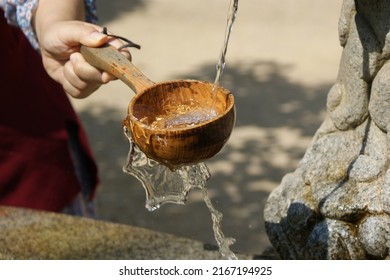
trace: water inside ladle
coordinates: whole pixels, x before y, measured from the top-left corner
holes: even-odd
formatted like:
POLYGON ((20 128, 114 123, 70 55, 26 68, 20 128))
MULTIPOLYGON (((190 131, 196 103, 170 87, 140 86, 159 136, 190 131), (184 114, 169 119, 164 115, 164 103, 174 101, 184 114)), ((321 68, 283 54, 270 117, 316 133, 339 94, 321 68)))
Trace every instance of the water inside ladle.
POLYGON ((224 88, 219 87, 215 98, 213 94, 213 84, 206 82, 191 80, 183 80, 155 83, 150 80, 124 56, 112 46, 107 45, 99 48, 82 47, 81 52, 86 60, 92 65, 114 75, 130 87, 136 94, 129 106, 128 115, 124 122, 131 132, 134 142, 147 156, 167 166, 171 169, 175 169, 181 166, 202 162, 218 153, 230 137, 235 120, 234 96, 224 88), (213 113, 209 110, 214 105, 213 113))

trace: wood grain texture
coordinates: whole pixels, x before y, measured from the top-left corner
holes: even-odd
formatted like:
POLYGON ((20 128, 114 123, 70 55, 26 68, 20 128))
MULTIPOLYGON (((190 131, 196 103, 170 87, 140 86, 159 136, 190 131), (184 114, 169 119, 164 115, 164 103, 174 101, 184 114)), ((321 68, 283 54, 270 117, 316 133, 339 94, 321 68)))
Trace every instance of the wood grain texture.
POLYGON ((191 80, 183 80, 163 82, 156 84, 150 80, 122 54, 111 46, 105 46, 98 48, 81 47, 81 53, 90 64, 113 75, 121 80, 126 84, 137 94, 129 104, 127 116, 123 124, 131 131, 133 141, 148 157, 168 166, 171 170, 184 165, 195 164, 206 160, 218 153, 230 137, 235 121, 235 114, 234 97, 229 91, 221 87, 218 88, 214 104, 213 83, 191 80), (169 111, 173 111, 181 105, 196 104, 196 108, 206 108, 210 111, 213 106, 217 117, 188 126, 183 126, 164 128, 156 128, 145 122, 145 118, 153 120, 158 116, 164 116, 169 111))

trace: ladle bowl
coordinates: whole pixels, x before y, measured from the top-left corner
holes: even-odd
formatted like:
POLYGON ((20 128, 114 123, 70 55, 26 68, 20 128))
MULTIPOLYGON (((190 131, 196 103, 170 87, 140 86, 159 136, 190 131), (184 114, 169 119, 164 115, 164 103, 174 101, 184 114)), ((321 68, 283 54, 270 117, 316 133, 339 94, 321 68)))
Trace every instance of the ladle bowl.
POLYGON ((167 166, 171 169, 175 169, 181 166, 195 164, 206 160, 217 154, 222 148, 230 137, 235 121, 235 110, 233 94, 219 86, 214 100, 212 83, 193 80, 181 80, 155 83, 150 80, 122 54, 112 46, 107 45, 99 48, 81 47, 81 53, 90 64, 113 75, 121 80, 131 88, 137 95, 129 103, 127 116, 124 120, 124 124, 130 132, 133 141, 146 156, 167 166))

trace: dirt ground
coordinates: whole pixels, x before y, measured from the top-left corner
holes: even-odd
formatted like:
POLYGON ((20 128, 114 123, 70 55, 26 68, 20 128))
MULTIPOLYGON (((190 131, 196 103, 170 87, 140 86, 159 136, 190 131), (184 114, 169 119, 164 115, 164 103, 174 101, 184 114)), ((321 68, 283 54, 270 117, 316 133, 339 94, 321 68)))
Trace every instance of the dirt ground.
MULTIPOLYGON (((227 54, 227 64, 220 84, 232 92, 236 98, 237 116, 236 125, 226 146, 217 156, 206 162, 212 174, 208 184, 209 193, 216 208, 224 214, 223 229, 226 236, 237 238, 232 248, 239 252, 260 254, 270 245, 264 227, 263 210, 268 194, 278 185, 285 174, 295 170, 312 137, 324 118, 327 92, 336 79, 341 49, 338 40, 337 26, 342 0, 241 0, 227 54)), ((187 78, 209 81, 215 80, 215 67, 223 42, 229 0, 201 0, 193 1, 171 0, 115 0, 107 1, 99 0, 98 5, 100 25, 107 26, 110 31, 128 38, 141 45, 141 50, 132 50, 133 61, 152 81, 161 81, 187 78)), ((122 133, 122 121, 126 114, 127 106, 134 95, 131 90, 118 80, 100 88, 96 94, 84 100, 72 100, 85 126, 99 166, 101 182, 97 197, 100 219, 142 227, 200 240, 206 243, 215 244, 211 224, 211 218, 200 192, 193 190, 186 205, 165 205, 157 211, 149 212, 145 209, 145 193, 140 183, 122 171, 128 149, 128 143, 122 133)))

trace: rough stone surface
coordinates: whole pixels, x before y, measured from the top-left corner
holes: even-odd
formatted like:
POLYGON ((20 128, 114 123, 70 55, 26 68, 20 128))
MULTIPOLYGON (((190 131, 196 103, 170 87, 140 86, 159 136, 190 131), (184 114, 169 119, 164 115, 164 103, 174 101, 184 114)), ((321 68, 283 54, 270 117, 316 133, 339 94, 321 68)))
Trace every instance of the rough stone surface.
MULTIPOLYGON (((140 260, 147 259, 188 259, 223 259, 215 247, 208 248, 202 242, 131 226, 106 222, 60 214, 8 207, 0 207, 0 259, 71 259, 75 260, 86 259, 92 260, 99 259, 135 259, 140 260)), ((237 254, 238 259, 251 259, 255 256, 237 254)))
POLYGON ((271 242, 283 259, 390 259, 390 172, 389 168, 390 82, 390 41, 390 1, 382 0, 344 0, 339 23, 340 42, 343 48, 338 77, 328 94, 327 106, 328 114, 322 125, 318 130, 295 172, 286 175, 279 186, 269 196, 264 212, 267 232, 271 242))

